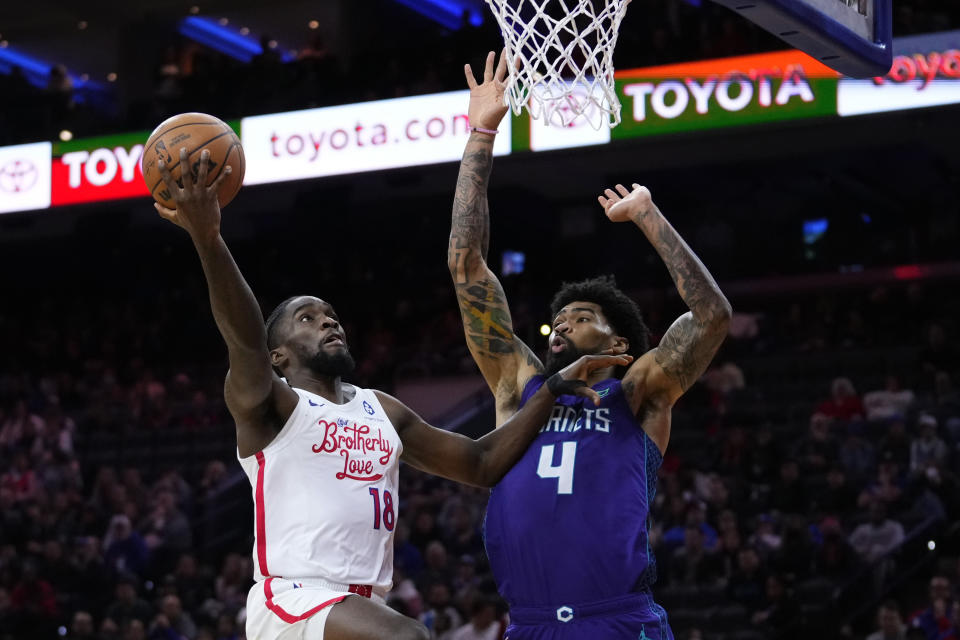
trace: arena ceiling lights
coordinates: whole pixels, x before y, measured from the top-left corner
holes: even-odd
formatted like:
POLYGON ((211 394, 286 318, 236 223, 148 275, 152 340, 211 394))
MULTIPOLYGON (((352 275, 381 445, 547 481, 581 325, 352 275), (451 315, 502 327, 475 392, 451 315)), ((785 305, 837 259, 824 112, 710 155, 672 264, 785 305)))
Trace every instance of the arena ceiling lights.
MULTIPOLYGON (((181 20, 178 29, 179 33, 197 42, 237 60, 248 63, 256 56, 263 54, 263 49, 256 35, 252 33, 244 35, 226 25, 222 25, 212 18, 197 16, 189 16, 181 20)), ((283 52, 280 56, 284 62, 289 62, 293 57, 283 52)))
POLYGON ((462 26, 462 19, 464 12, 469 12, 471 25, 478 26, 482 24, 483 20, 482 10, 477 9, 476 3, 465 0, 395 0, 395 1, 448 28, 455 30, 462 26))

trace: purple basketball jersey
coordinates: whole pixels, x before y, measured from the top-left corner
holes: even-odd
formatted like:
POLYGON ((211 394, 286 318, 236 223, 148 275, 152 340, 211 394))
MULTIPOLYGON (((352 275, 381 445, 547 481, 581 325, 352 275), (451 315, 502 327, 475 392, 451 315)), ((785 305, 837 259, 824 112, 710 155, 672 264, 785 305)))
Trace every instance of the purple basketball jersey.
MULTIPOLYGON (((610 378, 593 386, 603 398, 600 407, 579 396, 564 395, 556 399, 551 416, 521 459, 491 491, 484 527, 485 544, 499 591, 512 606, 542 606, 597 601, 649 589, 656 579, 655 561, 648 540, 649 506, 654 497, 661 453, 632 413, 619 380, 610 378)), ((545 381, 537 375, 526 384, 521 400, 521 407, 545 381)))

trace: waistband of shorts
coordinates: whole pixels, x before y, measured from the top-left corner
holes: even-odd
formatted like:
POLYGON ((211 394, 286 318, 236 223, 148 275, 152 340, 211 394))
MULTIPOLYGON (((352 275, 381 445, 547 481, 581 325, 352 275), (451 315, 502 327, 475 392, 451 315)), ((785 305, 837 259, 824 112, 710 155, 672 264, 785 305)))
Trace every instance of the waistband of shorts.
POLYGON ((389 590, 382 587, 369 585, 351 584, 341 583, 318 578, 287 578, 275 577, 275 579, 284 580, 295 584, 301 587, 308 587, 322 588, 345 593, 352 593, 369 598, 374 597, 384 601, 389 590))
POLYGON ((652 593, 648 591, 641 591, 607 599, 589 602, 557 605, 531 606, 511 606, 509 612, 511 623, 521 625, 563 624, 581 618, 623 613, 627 613, 642 609, 650 609, 655 605, 652 593))

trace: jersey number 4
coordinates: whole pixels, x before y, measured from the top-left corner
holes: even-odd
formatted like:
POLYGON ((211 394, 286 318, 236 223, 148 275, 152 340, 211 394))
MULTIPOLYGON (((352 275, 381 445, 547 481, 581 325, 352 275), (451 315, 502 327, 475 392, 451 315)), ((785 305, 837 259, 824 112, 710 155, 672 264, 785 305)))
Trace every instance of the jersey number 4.
POLYGON ((537 475, 541 478, 548 479, 557 478, 557 494, 573 494, 574 468, 577 444, 574 440, 561 443, 562 447, 559 465, 553 465, 555 445, 544 445, 541 450, 537 471, 537 475))

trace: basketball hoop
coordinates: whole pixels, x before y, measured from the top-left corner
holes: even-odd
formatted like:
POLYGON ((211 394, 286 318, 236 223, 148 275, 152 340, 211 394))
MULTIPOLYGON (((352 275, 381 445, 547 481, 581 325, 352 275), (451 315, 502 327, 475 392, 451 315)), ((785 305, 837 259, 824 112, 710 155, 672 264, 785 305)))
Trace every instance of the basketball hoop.
POLYGON ((621 121, 621 106, 615 91, 613 57, 620 23, 630 0, 487 0, 503 34, 507 59, 520 61, 519 68, 509 64, 508 89, 504 98, 517 116, 525 106, 533 119, 542 118, 547 125, 571 126, 577 117, 584 116, 596 130, 606 125, 613 129, 621 121))

